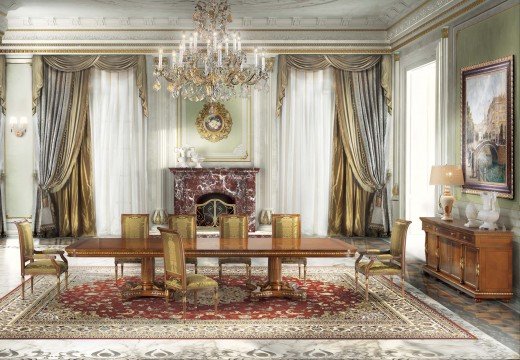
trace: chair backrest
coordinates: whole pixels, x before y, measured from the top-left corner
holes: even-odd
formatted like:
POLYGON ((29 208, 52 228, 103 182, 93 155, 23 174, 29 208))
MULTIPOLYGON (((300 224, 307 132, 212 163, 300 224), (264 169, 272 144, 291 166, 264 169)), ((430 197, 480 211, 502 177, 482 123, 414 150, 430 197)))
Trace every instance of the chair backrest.
POLYGON ((188 239, 192 240, 196 239, 197 235, 196 230, 197 225, 196 224, 196 215, 170 215, 168 218, 168 227, 173 230, 177 232, 183 239, 188 239))
POLYGON ((272 238, 301 238, 301 223, 299 214, 272 214, 272 238))
POLYGON ((186 271, 183 241, 180 235, 172 229, 158 228, 161 234, 161 237, 163 241, 164 267, 165 276, 172 278, 177 279, 181 285, 183 290, 186 290, 186 271))
POLYGON ((28 257, 34 256, 34 242, 31 225, 27 220, 25 220, 20 222, 16 222, 16 226, 18 231, 19 241, 20 255, 22 269, 24 267, 28 257))
POLYGON ((406 247, 406 240, 407 232, 408 228, 411 223, 411 221, 401 219, 397 219, 394 223, 392 230, 391 238, 390 251, 391 255, 395 258, 400 258, 403 265, 405 261, 406 247))
POLYGON ((233 239, 248 239, 248 217, 245 215, 219 215, 219 222, 220 238, 233 239))
POLYGON ((122 238, 147 238, 149 234, 149 214, 121 214, 121 220, 122 238))

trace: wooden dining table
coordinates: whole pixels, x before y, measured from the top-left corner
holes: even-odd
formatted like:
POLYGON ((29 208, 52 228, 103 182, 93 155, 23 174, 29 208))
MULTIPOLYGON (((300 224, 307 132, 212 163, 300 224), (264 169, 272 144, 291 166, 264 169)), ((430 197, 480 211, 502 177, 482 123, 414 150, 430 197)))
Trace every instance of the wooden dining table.
MULTIPOLYGON (((281 259, 295 257, 315 258, 324 257, 353 257, 357 251, 356 247, 340 239, 328 238, 301 238, 295 239, 279 238, 253 237, 246 239, 231 239, 206 237, 193 240, 184 240, 185 256, 190 258, 199 257, 268 257, 268 272, 267 281, 255 287, 251 294, 251 298, 255 299, 259 298, 280 297, 302 300, 306 298, 306 292, 287 282, 283 281, 281 259)), ((145 238, 108 238, 97 237, 80 239, 65 248, 68 256, 74 257, 141 257, 141 278, 140 283, 123 291, 122 296, 125 300, 142 297, 164 297, 165 293, 162 287, 155 282, 155 258, 163 256, 163 243, 161 237, 156 235, 145 238)))

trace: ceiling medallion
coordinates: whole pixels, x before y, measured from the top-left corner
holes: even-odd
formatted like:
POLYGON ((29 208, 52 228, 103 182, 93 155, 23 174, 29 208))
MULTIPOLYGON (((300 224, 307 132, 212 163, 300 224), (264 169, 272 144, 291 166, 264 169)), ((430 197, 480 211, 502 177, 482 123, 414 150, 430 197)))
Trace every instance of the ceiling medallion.
POLYGON ((196 120, 196 127, 201 137, 212 142, 217 142, 227 137, 231 131, 232 123, 232 119, 228 110, 220 103, 206 103, 201 111, 200 111, 196 120))
POLYGON ((232 21, 231 10, 226 0, 197 1, 193 18, 196 30, 189 35, 189 40, 184 33, 177 52, 172 50, 170 67, 163 59, 163 49, 159 49, 159 59, 154 71, 155 81, 153 88, 158 92, 161 88, 160 78, 164 78, 168 82, 167 89, 173 98, 181 97, 193 101, 205 100, 209 102, 226 101, 234 97, 249 97, 252 87, 257 90, 268 90, 269 73, 266 64, 265 54, 260 49, 255 49, 253 54, 254 64, 247 64, 247 53, 243 51, 240 37, 237 32, 232 33, 228 32, 228 26, 232 21))

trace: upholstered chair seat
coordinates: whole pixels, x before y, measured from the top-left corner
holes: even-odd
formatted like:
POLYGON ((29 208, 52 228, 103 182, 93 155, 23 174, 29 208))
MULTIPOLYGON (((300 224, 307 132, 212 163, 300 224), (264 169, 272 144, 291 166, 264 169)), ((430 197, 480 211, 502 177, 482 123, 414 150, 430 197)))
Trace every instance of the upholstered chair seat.
POLYGON ((188 291, 193 291, 195 306, 197 306, 197 297, 198 291, 209 289, 214 291, 214 309, 216 314, 219 299, 218 292, 218 283, 211 278, 200 274, 193 274, 187 275, 186 270, 184 246, 184 241, 178 233, 171 229, 159 228, 163 242, 164 262, 164 271, 165 299, 168 304, 170 296, 170 291, 178 291, 181 293, 183 306, 183 319, 185 322, 187 300, 186 295, 188 291))
MULTIPOLYGON (((248 237, 248 217, 245 215, 221 215, 219 218, 219 231, 221 239, 234 239, 247 241, 248 237)), ((219 271, 219 278, 222 278, 223 264, 246 264, 246 274, 248 277, 248 284, 251 280, 251 258, 247 257, 221 257, 218 259, 219 271)))
POLYGON ((406 267, 405 257, 406 249, 406 239, 407 231, 411 221, 397 219, 392 228, 392 232, 390 244, 390 248, 386 250, 369 249, 359 252, 360 254, 355 264, 355 273, 356 291, 358 286, 358 273, 365 275, 365 299, 368 300, 369 280, 369 276, 395 276, 393 275, 401 276, 401 289, 403 297, 404 295, 404 282, 406 267), (361 261, 365 257, 369 260, 361 261))
POLYGON ((24 221, 16 223, 19 237, 20 252, 21 274, 22 283, 21 287, 23 300, 25 297, 25 276, 30 275, 31 294, 34 288, 34 276, 39 275, 52 275, 57 277, 57 292, 60 293, 60 276, 65 273, 66 286, 68 283, 68 262, 64 255, 64 250, 55 249, 35 250, 34 245, 34 240, 32 234, 31 224, 27 221, 24 221), (58 255, 62 260, 57 260, 58 255))
MULTIPOLYGON (((122 238, 147 238, 149 235, 149 214, 121 214, 121 226, 122 238)), ((122 266, 121 267, 121 277, 125 276, 124 275, 124 265, 129 263, 134 264, 140 264, 142 260, 141 258, 129 257, 116 257, 114 262, 115 264, 115 277, 117 281, 118 275, 118 265, 122 266)))
MULTIPOLYGON (((179 234, 183 240, 196 240, 197 236, 196 229, 196 215, 190 214, 185 215, 170 215, 168 218, 168 227, 173 230, 179 233, 179 234)), ((197 258, 186 258, 185 261, 188 264, 194 265, 194 270, 196 274, 198 271, 198 262, 197 258)))
MULTIPOLYGON (((272 238, 288 238, 297 239, 301 238, 301 223, 299 214, 272 214, 272 238)), ((301 278, 302 268, 303 266, 303 279, 306 280, 307 258, 299 257, 283 257, 281 260, 282 264, 298 264, 299 278, 301 278)))

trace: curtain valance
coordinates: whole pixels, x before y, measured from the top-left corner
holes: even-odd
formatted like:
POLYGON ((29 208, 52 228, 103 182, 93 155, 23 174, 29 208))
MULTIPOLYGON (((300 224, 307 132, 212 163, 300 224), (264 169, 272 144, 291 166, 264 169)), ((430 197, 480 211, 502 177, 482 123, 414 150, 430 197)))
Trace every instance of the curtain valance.
POLYGON ((6 114, 6 60, 4 55, 0 55, 0 106, 1 110, 4 115, 6 114))
POLYGON ((57 55, 49 56, 37 56, 33 57, 33 87, 32 91, 33 103, 33 113, 35 113, 38 100, 40 96, 43 85, 43 61, 52 68, 64 72, 74 72, 88 69, 94 67, 101 70, 110 71, 120 71, 136 68, 136 82, 143 109, 144 117, 148 116, 147 88, 146 65, 146 60, 144 55, 104 55, 82 56, 57 55))
POLYGON ((381 62, 381 79, 382 77, 381 85, 383 88, 385 97, 389 112, 391 112, 391 76, 392 72, 391 65, 391 58, 387 55, 280 55, 278 66, 278 81, 276 117, 280 117, 285 92, 288 82, 288 72, 291 67, 296 69, 313 71, 322 70, 330 66, 340 70, 355 72, 367 70, 381 62))

